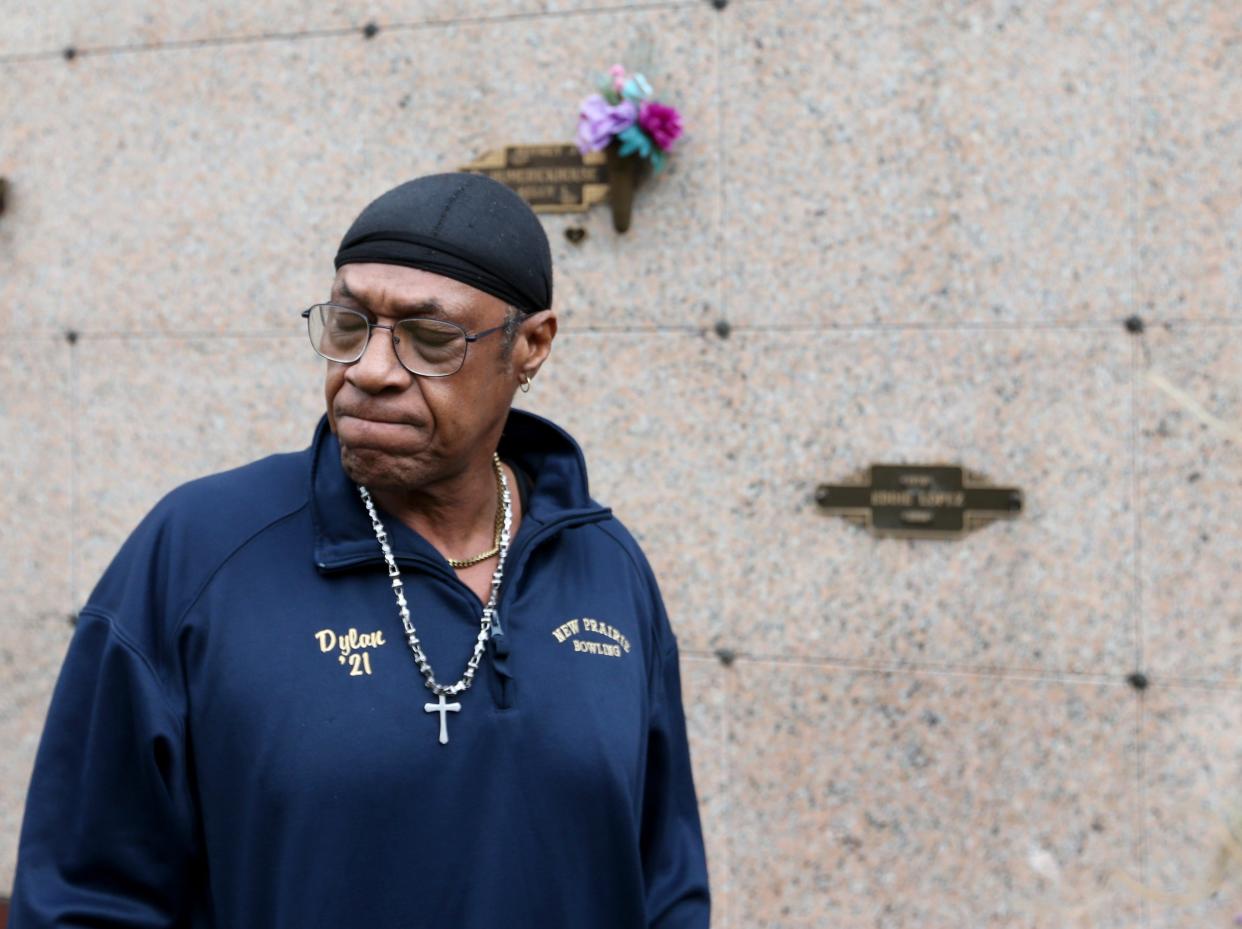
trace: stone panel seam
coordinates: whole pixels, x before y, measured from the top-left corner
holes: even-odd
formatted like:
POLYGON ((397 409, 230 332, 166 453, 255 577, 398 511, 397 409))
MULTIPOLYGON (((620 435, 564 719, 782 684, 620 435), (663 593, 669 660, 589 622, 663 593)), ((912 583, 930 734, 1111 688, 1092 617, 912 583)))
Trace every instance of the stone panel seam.
MULTIPOLYGON (((914 321, 851 323, 757 323, 731 322, 730 327, 733 332, 763 331, 802 332, 835 331, 847 332, 862 331, 949 331, 953 330, 1006 331, 1114 331, 1120 323, 1118 319, 1044 322, 1017 320, 1005 321, 951 320, 930 322, 914 321)), ((1242 329, 1242 319, 1199 319, 1171 318, 1150 323, 1170 329, 1174 326, 1187 330, 1242 329)))
POLYGON ((78 338, 65 343, 69 367, 69 471, 70 485, 69 530, 69 586, 72 609, 75 615, 80 607, 79 572, 78 531, 80 508, 80 385, 78 369, 78 338))
MULTIPOLYGON (((1125 315, 1130 319, 1139 316, 1138 294, 1139 269, 1137 256, 1139 179, 1138 175, 1139 117, 1139 36, 1134 8, 1126 7, 1123 13, 1123 29, 1128 18, 1128 79, 1126 161, 1127 256, 1129 292, 1125 315)), ((1147 351, 1141 327, 1130 339, 1129 441, 1131 462, 1130 496, 1133 518, 1133 569, 1132 598, 1135 669, 1137 673, 1145 673, 1145 634, 1143 618, 1142 547, 1142 492, 1140 458, 1138 383, 1140 375, 1140 350, 1147 351)), ((1142 768, 1143 706, 1144 690, 1136 690, 1135 776, 1136 780, 1134 828, 1139 847, 1140 873, 1146 883, 1146 827, 1144 809, 1142 768)), ((1149 921, 1146 900, 1142 900, 1140 917, 1142 925, 1147 928, 1149 921)))
MULTIPOLYGON (((988 322, 947 321, 938 323, 841 324, 837 323, 809 324, 730 324, 731 334, 780 332, 792 334, 807 333, 926 332, 1013 332, 1036 331, 1061 332, 1106 332, 1116 330, 1116 321, 1081 323, 988 322)), ((78 339, 91 341, 144 339, 157 340, 255 339, 305 338, 300 326, 292 329, 236 330, 193 330, 177 329, 158 331, 147 329, 98 331, 83 330, 77 333, 78 339)), ((686 324, 575 324, 560 332, 559 337, 606 335, 680 334, 706 336, 715 334, 713 326, 686 324)), ((1237 322, 1209 323, 1202 321, 1186 321, 1185 329, 1242 328, 1242 319, 1237 322)), ((13 334, 0 327, 0 335, 13 334)))
POLYGON ((1216 328, 1242 328, 1242 318, 1236 317, 1208 317, 1196 319, 1184 317, 1169 317, 1157 320, 1153 323, 1163 326, 1166 330, 1171 330, 1173 326, 1179 326, 1189 330, 1198 329, 1206 330, 1216 328))
POLYGON ((1121 688, 1131 687, 1124 674, 1113 674, 1055 669, 1012 668, 929 663, 873 662, 830 656, 797 656, 738 652, 733 660, 738 663, 778 665, 836 670, 875 674, 917 674, 933 676, 973 677, 1000 680, 1019 680, 1086 685, 1109 685, 1121 688))
MULTIPOLYGON (((801 656, 752 653, 730 653, 730 662, 836 668, 843 670, 876 673, 917 673, 935 675, 1007 678, 1037 681, 1043 680, 1094 684, 1099 683, 1134 687, 1125 675, 1052 669, 1048 670, 927 663, 873 662, 834 656, 801 656)), ((1162 677, 1147 686, 1169 691, 1208 693, 1234 693, 1242 691, 1242 678, 1206 679, 1179 677, 1162 677)), ((699 663, 721 664, 721 659, 716 651, 694 648, 680 649, 680 656, 683 660, 699 663)))
POLYGON ((715 97, 717 150, 716 155, 716 206, 717 210, 716 245, 718 259, 715 267, 717 312, 719 320, 728 325, 727 293, 724 282, 726 270, 729 266, 729 253, 725 226, 727 219, 726 188, 725 179, 727 167, 725 161, 728 148, 724 141, 726 115, 724 106, 722 57, 725 53, 721 17, 716 17, 713 31, 715 46, 716 92, 715 97))
POLYGON ((695 663, 705 663, 712 664, 716 663, 710 652, 699 650, 679 649, 679 658, 684 661, 695 663))
POLYGON ((1143 594, 1143 547, 1142 506, 1143 494, 1138 421, 1139 409, 1138 394, 1141 371, 1140 348, 1145 348, 1144 335, 1131 336, 1130 355, 1131 380, 1129 395, 1130 444, 1131 467, 1130 492, 1133 527, 1133 588, 1132 593, 1135 660, 1135 671, 1145 671, 1145 636, 1143 594))
MULTIPOLYGON (((748 324, 730 325, 730 333, 842 333, 936 331, 1020 332, 1024 331, 1103 332, 1115 329, 1116 323, 989 323, 945 322, 941 323, 878 324, 836 324, 776 325, 748 324)), ((266 340, 305 337, 299 326, 293 329, 233 330, 208 330, 174 329, 160 331, 147 329, 94 331, 86 330, 74 333, 79 340, 99 341, 118 340, 207 340, 211 339, 266 340)), ((610 324, 574 324, 559 333, 561 339, 579 336, 610 335, 678 334, 708 336, 714 335, 714 326, 669 323, 632 325, 610 324)), ((1203 321, 1187 321, 1184 329, 1242 328, 1242 322, 1217 324, 1203 321)), ((0 334, 30 341, 65 338, 62 336, 28 336, 0 328, 0 334)))
MULTIPOLYGON (((1135 694, 1137 702, 1136 715, 1135 771, 1136 784, 1135 799, 1136 808, 1135 813, 1140 875, 1144 887, 1151 887, 1151 876, 1149 868, 1149 858, 1147 796, 1145 777, 1145 746, 1143 736, 1145 724, 1145 693, 1139 692, 1135 694)), ((1144 929, 1150 926, 1150 919, 1148 901, 1145 895, 1140 895, 1140 918, 1144 929)))
POLYGON ((105 331, 97 332, 81 331, 76 333, 77 342, 140 341, 201 341, 215 339, 241 341, 270 341, 288 339, 306 340, 305 328, 301 328, 291 331, 280 330, 236 331, 170 330, 161 332, 143 329, 128 331, 105 331))
MULTIPOLYGON (((1130 391, 1131 497, 1134 510, 1134 585, 1133 590, 1136 670, 1143 671, 1144 643, 1142 593, 1142 528, 1141 511, 1142 489, 1141 482, 1137 392, 1140 371, 1139 349, 1146 346, 1139 334, 1131 346, 1131 380, 1130 391)), ((1137 314, 1138 278, 1139 272, 1136 247, 1139 220, 1137 208, 1138 183, 1137 170, 1137 111, 1139 87, 1137 30, 1132 28, 1129 41, 1130 91, 1128 114, 1129 148, 1127 153, 1129 230, 1127 245, 1129 266, 1131 313, 1137 314)), ((1145 887, 1149 881, 1147 846, 1146 795, 1144 780, 1144 691, 1135 692, 1135 807, 1133 818, 1138 847, 1140 874, 1145 887)), ((1140 898, 1140 921, 1145 928, 1151 924, 1146 898, 1140 898)))
MULTIPOLYGON (((293 338, 303 341, 306 337, 304 324, 299 322, 298 326, 290 329, 236 330, 168 330, 158 331, 147 329, 96 331, 82 331, 77 333, 77 339, 85 341, 148 340, 199 340, 222 339, 245 340, 275 340, 293 338)), ((688 335, 707 336, 711 330, 707 327, 687 324, 657 324, 637 326, 613 325, 575 326, 560 332, 557 337, 564 339, 580 335, 657 334, 678 333, 688 335)), ((7 334, 1 328, 0 334, 7 334)))
MULTIPOLYGON (((1141 328, 1131 341, 1130 428, 1134 549, 1134 579, 1133 588, 1136 670, 1143 673, 1145 658, 1145 632, 1143 592, 1143 475, 1145 466, 1139 418, 1139 382, 1144 368, 1150 365, 1150 350, 1141 328)), ((1141 311, 1152 308, 1138 306, 1140 273, 1137 247, 1139 232, 1138 194, 1140 181, 1137 160, 1140 138, 1139 128, 1140 63, 1138 23, 1131 23, 1130 44, 1129 152, 1127 157, 1129 226, 1128 249, 1131 314, 1141 319, 1141 311)), ((1144 887, 1151 887, 1148 810, 1145 768, 1145 691, 1135 692, 1135 803, 1133 822, 1137 843, 1139 874, 1144 887)), ((1241 323, 1227 319, 1197 322, 1178 318, 1160 320, 1166 330, 1174 326, 1204 330, 1222 325, 1228 328, 1241 323)), ((1140 895, 1140 923, 1146 929, 1152 924, 1147 896, 1140 895)), ((1161 679, 1160 686, 1172 689, 1193 689, 1193 682, 1161 679)))
POLYGON ((708 662, 719 665, 720 661, 718 654, 714 651, 709 649, 689 647, 687 648, 679 648, 680 656, 685 659, 708 662))
POLYGON ((1236 678, 1227 678, 1215 680, 1207 680, 1191 678, 1168 678, 1160 677, 1157 686, 1162 690, 1205 693, 1231 693, 1242 691, 1242 679, 1236 678))
MULTIPOLYGON (((77 46, 73 47, 73 59, 94 56, 133 54, 151 52, 192 50, 242 45, 298 41, 308 39, 341 37, 359 34, 359 27, 348 26, 327 29, 286 32, 259 33, 248 35, 207 37, 147 43, 77 46)), ((0 65, 66 58, 66 48, 22 53, 0 54, 0 65)))
MULTIPOLYGON (((737 780, 734 776, 732 750, 732 684, 734 676, 729 667, 722 667, 721 740, 721 761, 724 784, 724 817, 729 819, 735 807, 735 786, 737 780)), ((721 929, 731 929, 733 890, 733 843, 736 830, 726 828, 723 852, 723 898, 725 902, 724 911, 719 917, 721 929)))
MULTIPOLYGON (((1102 332, 1115 330, 1118 322, 1111 320, 1106 322, 981 322, 961 321, 893 323, 861 323, 783 324, 730 323, 730 333, 841 333, 935 331, 1021 332, 1025 331, 1102 332)), ((291 336, 305 337, 299 326, 291 330, 271 329, 246 331, 228 330, 140 330, 78 331, 77 336, 82 340, 135 339, 274 339, 291 336)), ((583 335, 650 334, 680 333, 705 336, 713 335, 713 327, 693 324, 584 324, 572 323, 559 334, 561 338, 583 335)), ((1159 321, 1153 325, 1181 327, 1183 331, 1209 331, 1213 329, 1242 329, 1242 320, 1178 320, 1159 321)), ((28 336, 0 328, 0 334, 24 339, 59 338, 64 336, 28 336)))
MULTIPOLYGON (((236 45, 288 42, 312 39, 357 36, 362 32, 363 24, 337 27, 280 32, 268 32, 229 36, 211 36, 155 42, 73 47, 73 58, 97 55, 114 55, 150 52, 190 50, 236 45)), ((500 23, 541 19, 562 19, 580 16, 639 13, 692 7, 698 0, 654 0, 652 2, 629 5, 615 4, 552 11, 534 10, 492 15, 482 15, 388 23, 374 23, 380 32, 401 32, 433 28, 500 23)), ((64 48, 32 52, 0 54, 0 65, 67 57, 64 48)))
POLYGON ((806 332, 837 331, 841 332, 892 331, 1082 331, 1092 332, 1113 331, 1118 327, 1118 320, 1041 322, 1017 320, 1007 321, 963 320, 892 322, 841 323, 770 324, 738 323, 731 325, 735 332, 757 331, 806 332))

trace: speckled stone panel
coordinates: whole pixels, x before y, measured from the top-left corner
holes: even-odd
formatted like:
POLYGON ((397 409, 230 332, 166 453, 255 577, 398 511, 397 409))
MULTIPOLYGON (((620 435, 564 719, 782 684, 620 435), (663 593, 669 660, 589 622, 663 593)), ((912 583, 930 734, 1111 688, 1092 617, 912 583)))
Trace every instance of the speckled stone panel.
POLYGON ((706 648, 717 642, 722 630, 721 577, 732 560, 729 501, 736 497, 736 477, 720 422, 729 415, 733 394, 727 348, 716 337, 687 332, 569 333, 557 338, 552 355, 527 394, 517 394, 517 405, 553 419, 578 439, 586 454, 593 496, 614 510, 644 548, 659 581, 672 624, 683 648, 706 648))
POLYGON ((66 341, 41 334, 37 337, 8 341, 0 367, 0 447, 3 458, 3 478, 0 482, 0 508, 4 529, 0 534, 0 624, 29 620, 37 612, 54 609, 68 613, 72 604, 70 589, 72 561, 69 528, 72 510, 73 463, 72 458, 72 385, 78 366, 66 341))
POLYGON ((1139 65, 1137 88, 1137 304, 1144 314, 1157 318, 1242 319, 1242 124, 1242 42, 1242 6, 1234 0, 1143 0, 1138 6, 1136 54, 1139 65))
POLYGON ((0 366, 0 451, 5 479, 0 482, 0 514, 4 515, 0 537, 0 896, 11 886, 26 787, 54 682, 71 630, 69 616, 73 607, 71 533, 73 479, 71 405, 74 365, 69 344, 58 338, 42 337, 11 342, 0 366))
MULTIPOLYGON (((72 633, 67 611, 57 603, 24 601, 18 614, 0 621, 0 896, 7 896, 12 885, 19 833, 30 776, 56 678, 72 633)), ((54 600, 64 600, 63 593, 54 600)))
POLYGON ((155 338, 92 338, 79 343, 81 455, 79 517, 73 534, 78 556, 78 604, 82 604, 132 528, 166 492, 190 479, 244 464, 272 453, 306 448, 324 408, 322 391, 324 363, 313 354, 305 338, 240 339, 221 337, 186 340, 155 338))
POLYGON ((589 0, 372 0, 365 4, 295 0, 265 0, 256 4, 234 0, 208 3, 188 3, 87 0, 6 0, 4 16, 0 21, 0 56, 29 54, 72 47, 87 48, 104 46, 160 44, 253 36, 282 36, 320 30, 362 29, 369 22, 383 29, 464 19, 534 16, 547 12, 567 12, 601 6, 616 7, 651 5, 640 0, 607 0, 606 4, 589 0))
POLYGON ((67 217, 54 214, 62 206, 65 163, 57 149, 39 146, 38 141, 56 133, 55 124, 64 112, 66 88, 59 75, 41 68, 47 82, 41 86, 38 105, 32 105, 33 81, 26 78, 19 67, 0 65, 0 147, 0 174, 8 183, 4 209, 0 216, 0 256, 4 263, 0 279, 0 332, 33 331, 44 337, 64 329, 73 311, 62 299, 64 279, 76 265, 76 255, 62 251, 64 232, 60 225, 67 217), (38 164, 27 160, 38 150, 38 164), (30 189, 27 185, 42 185, 41 193, 30 189))
POLYGON ((997 320, 1045 321, 1120 318, 1130 298, 1128 199, 1131 40, 1126 5, 1114 2, 943 5, 914 1, 859 4, 795 0, 779 3, 741 3, 727 10, 721 55, 727 313, 735 322, 784 323, 997 320))
POLYGON ((0 225, 18 246, 0 295, 29 294, 22 305, 0 298, 0 331, 13 326, 21 309, 57 326, 96 332, 288 330, 300 309, 327 294, 336 246, 352 218, 375 196, 415 175, 456 168, 491 149, 508 144, 573 140, 579 101, 593 89, 592 75, 630 46, 646 46, 651 78, 665 100, 682 108, 688 131, 670 168, 639 190, 632 236, 615 235, 603 206, 582 223, 561 217, 547 221, 556 256, 556 304, 567 324, 696 323, 711 317, 719 279, 714 246, 718 214, 715 100, 714 45, 700 40, 716 14, 706 3, 692 7, 488 22, 381 34, 368 43, 351 36, 0 64, 0 116, 19 129, 0 138, 0 172, 12 183, 12 204, 0 225), (589 236, 575 247, 562 234, 569 223, 584 224, 589 236), (565 49, 573 48, 576 64, 566 67, 565 49))
POLYGON ((731 823, 730 850, 736 894, 733 926, 754 929, 808 929, 832 926, 906 927, 933 926, 1132 928, 1139 925, 1139 902, 1118 886, 1118 871, 1138 872, 1135 821, 1135 696, 1123 686, 956 675, 883 674, 805 664, 739 661, 730 713, 731 823))
POLYGON ((1151 929, 1188 929, 1192 927, 1233 926, 1242 909, 1242 796, 1242 696, 1237 689, 1154 688, 1146 700, 1143 734, 1144 744, 1145 806, 1148 865, 1145 880, 1131 892, 1147 899, 1151 929))
POLYGON ((730 900, 729 893, 727 845, 728 841, 729 787, 725 765, 726 672, 715 659, 683 655, 680 664, 683 701, 702 826, 706 847, 712 903, 713 925, 719 927, 726 925, 730 900))
POLYGON ((11 886, 20 810, 48 700, 78 606, 133 525, 165 491, 186 479, 306 444, 321 410, 322 363, 308 353, 296 311, 325 295, 339 234, 368 199, 410 176, 454 167, 501 143, 569 140, 593 71, 620 58, 644 68, 690 129, 668 172, 640 188, 632 233, 617 237, 604 207, 586 216, 547 217, 563 331, 552 360, 520 404, 554 417, 584 444, 597 497, 614 507, 650 555, 683 649, 682 685, 720 927, 1197 927, 1229 924, 1242 909, 1242 857, 1222 856, 1224 823, 1239 827, 1242 527, 1242 329, 1203 323, 1241 319, 1242 8, 1230 0, 971 5, 734 0, 720 13, 699 0, 664 4, 547 0, 198 4, 14 0, 0 20, 0 171, 13 185, 0 226, 0 333, 28 333, 0 366, 1 511, 0 610, 0 895, 11 886), (815 508, 813 490, 883 460, 960 462, 1026 492, 1026 514, 954 542, 879 541, 815 508), (11 60, 64 47, 192 43, 157 51, 11 60), (349 34, 216 43, 224 38, 311 30, 349 34), (1141 698, 1119 679, 1138 666, 1152 676, 1141 698), (1140 342, 1114 324, 1134 312, 1149 322, 1140 342), (721 645, 743 653, 730 667, 709 656, 721 645), (724 340, 710 330, 724 316, 737 328, 724 340), (371 41, 356 32, 369 19, 382 27, 371 41), (61 330, 87 332, 71 351, 61 330), (1026 329, 953 326, 997 321, 1026 329))
POLYGON ((744 437, 737 468, 744 483, 740 517, 729 526, 735 554, 721 577, 730 639, 745 651, 763 655, 827 656, 866 661, 1125 674, 1135 663, 1133 488, 1129 432, 1131 347, 1119 326, 1115 331, 944 329, 818 333, 745 332, 730 338, 743 394, 736 418, 744 437), (843 519, 820 512, 813 495, 819 483, 849 483, 872 463, 958 464, 981 472, 994 484, 1022 489, 1025 512, 955 540, 877 539, 843 519))
POLYGON ((1142 541, 1141 565, 1146 664, 1156 677, 1242 681, 1242 480, 1242 327, 1175 328, 1151 327, 1145 337, 1149 353, 1137 377, 1142 541))

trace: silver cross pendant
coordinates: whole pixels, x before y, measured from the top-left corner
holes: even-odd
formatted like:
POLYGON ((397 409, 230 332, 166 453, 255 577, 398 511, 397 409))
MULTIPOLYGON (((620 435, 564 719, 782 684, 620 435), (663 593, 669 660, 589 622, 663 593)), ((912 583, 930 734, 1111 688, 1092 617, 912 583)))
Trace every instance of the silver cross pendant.
POLYGON ((445 694, 439 694, 439 704, 427 703, 424 708, 426 713, 440 713, 440 721, 439 744, 448 744, 447 719, 446 713, 451 712, 459 712, 461 708, 461 703, 447 703, 445 694))

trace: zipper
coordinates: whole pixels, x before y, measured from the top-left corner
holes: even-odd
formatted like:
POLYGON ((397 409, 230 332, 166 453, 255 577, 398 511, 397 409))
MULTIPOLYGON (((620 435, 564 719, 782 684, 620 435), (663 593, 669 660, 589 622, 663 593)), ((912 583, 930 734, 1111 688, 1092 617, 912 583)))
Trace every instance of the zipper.
POLYGON ((529 557, 542 543, 566 529, 607 519, 611 514, 610 510, 601 507, 591 510, 566 514, 554 521, 543 526, 524 540, 521 546, 512 552, 513 564, 507 583, 502 587, 487 645, 487 652, 492 673, 489 677, 489 688, 494 706, 501 711, 511 710, 515 702, 515 679, 509 664, 511 648, 506 628, 507 620, 507 604, 511 602, 529 557))
POLYGON ((533 550, 548 538, 566 529, 601 521, 611 516, 611 509, 603 507, 572 512, 561 516, 552 522, 545 524, 536 532, 528 536, 520 547, 510 551, 510 557, 513 562, 512 575, 505 579, 513 581, 503 587, 497 605, 498 613, 515 588, 517 578, 533 550))

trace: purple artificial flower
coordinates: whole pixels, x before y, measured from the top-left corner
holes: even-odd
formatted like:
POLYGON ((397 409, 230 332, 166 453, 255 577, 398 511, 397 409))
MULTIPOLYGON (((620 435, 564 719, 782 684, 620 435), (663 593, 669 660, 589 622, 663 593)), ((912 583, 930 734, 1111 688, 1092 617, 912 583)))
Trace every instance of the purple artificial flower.
POLYGON ((584 154, 606 148, 616 134, 635 124, 638 117, 637 105, 625 99, 615 106, 609 104, 601 95, 593 94, 585 99, 581 105, 577 135, 577 143, 580 151, 584 154))
POLYGON ((647 102, 642 105, 637 122, 641 129, 647 133, 661 150, 667 151, 682 133, 681 117, 676 109, 656 102, 647 102))

